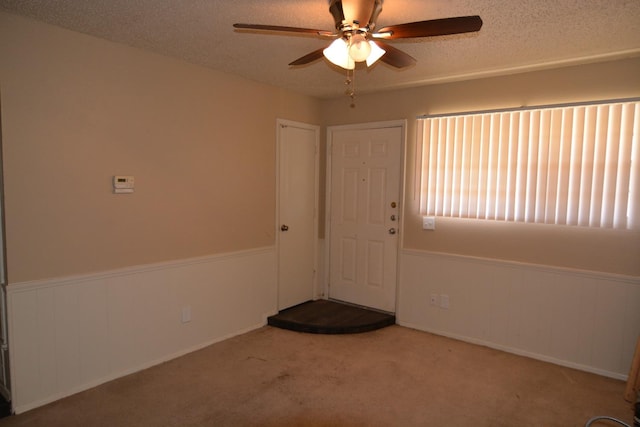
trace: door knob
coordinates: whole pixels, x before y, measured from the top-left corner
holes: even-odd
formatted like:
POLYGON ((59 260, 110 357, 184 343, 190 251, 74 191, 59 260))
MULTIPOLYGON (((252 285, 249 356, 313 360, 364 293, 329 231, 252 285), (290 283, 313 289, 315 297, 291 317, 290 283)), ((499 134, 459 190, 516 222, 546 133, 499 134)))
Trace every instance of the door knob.
POLYGON ((391 215, 390 218, 391 221, 396 221, 396 215, 391 215))
POLYGON ((283 224, 282 226, 281 224, 281 231, 286 231, 290 228, 288 226, 283 224))
POLYGON ((390 228, 388 232, 393 235, 394 234, 396 234, 396 229, 394 228, 390 228))

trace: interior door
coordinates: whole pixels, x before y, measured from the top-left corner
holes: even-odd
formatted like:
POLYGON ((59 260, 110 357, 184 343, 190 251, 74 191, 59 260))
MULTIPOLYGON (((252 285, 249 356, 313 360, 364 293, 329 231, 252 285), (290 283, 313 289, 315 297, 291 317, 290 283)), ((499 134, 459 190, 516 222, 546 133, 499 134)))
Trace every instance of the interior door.
POLYGON ((335 130, 331 132, 331 169, 329 283, 329 296, 334 299, 391 312, 395 312, 397 259, 400 206, 400 175, 403 128, 399 126, 369 129, 353 129, 335 130))
POLYGON ((318 151, 319 131, 318 127, 293 122, 279 121, 278 126, 278 238, 278 309, 281 310, 313 299, 315 291, 318 195, 318 151))

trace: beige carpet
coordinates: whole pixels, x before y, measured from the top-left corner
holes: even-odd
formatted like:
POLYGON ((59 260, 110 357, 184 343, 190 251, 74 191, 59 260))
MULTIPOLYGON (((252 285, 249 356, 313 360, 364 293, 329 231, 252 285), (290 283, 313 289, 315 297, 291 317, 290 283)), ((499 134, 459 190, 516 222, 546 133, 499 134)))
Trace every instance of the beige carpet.
MULTIPOLYGON (((545 363, 397 326, 353 335, 314 335, 266 327, 214 345, 172 361, 120 379, 23 414, 0 420, 0 427, 17 426, 138 426, 475 426, 584 426, 587 420, 596 415, 614 416, 632 425, 632 407, 623 400, 624 382, 545 363)), ((614 424, 598 423, 594 427, 614 424)))

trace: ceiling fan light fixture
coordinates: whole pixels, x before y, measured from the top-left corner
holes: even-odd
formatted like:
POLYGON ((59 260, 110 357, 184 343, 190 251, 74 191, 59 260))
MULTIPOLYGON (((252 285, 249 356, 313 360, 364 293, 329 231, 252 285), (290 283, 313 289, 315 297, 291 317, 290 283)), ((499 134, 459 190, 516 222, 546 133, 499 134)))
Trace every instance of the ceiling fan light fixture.
POLYGON ((353 70, 355 67, 355 62, 351 57, 349 53, 349 47, 346 40, 343 38, 339 38, 332 42, 327 48, 323 50, 323 54, 329 61, 338 66, 345 69, 349 70, 353 70))
POLYGON ((361 34, 356 34, 351 37, 349 48, 349 56, 356 62, 362 62, 366 60, 371 52, 371 47, 364 36, 361 34))
POLYGON ((368 43, 370 47, 370 54, 367 56, 366 61, 367 66, 369 67, 379 60, 386 52, 385 50, 380 47, 373 41, 368 41, 368 43))

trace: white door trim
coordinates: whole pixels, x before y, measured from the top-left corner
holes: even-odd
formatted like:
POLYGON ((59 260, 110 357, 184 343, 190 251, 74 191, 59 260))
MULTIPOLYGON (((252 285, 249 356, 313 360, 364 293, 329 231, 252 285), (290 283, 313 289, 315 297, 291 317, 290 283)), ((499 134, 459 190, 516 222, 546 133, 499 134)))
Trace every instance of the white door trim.
MULTIPOLYGON (((402 133, 401 142, 401 155, 399 192, 400 196, 399 204, 398 245, 396 263, 399 267, 400 250, 403 246, 404 217, 405 195, 404 189, 406 179, 405 175, 406 153, 406 138, 407 120, 399 120, 361 123, 357 124, 328 126, 326 138, 326 153, 325 206, 325 236, 324 259, 326 260, 322 274, 322 287, 321 294, 325 295, 325 299, 329 297, 329 280, 331 237, 331 158, 333 138, 333 133, 337 131, 352 130, 360 130, 375 129, 397 127, 401 128, 402 133)), ((396 268, 396 312, 398 301, 398 286, 401 268, 396 268)))
POLYGON ((313 263, 315 274, 313 280, 313 295, 315 300, 319 294, 318 277, 318 233, 319 211, 319 185, 320 179, 319 168, 320 164, 319 159, 320 126, 278 118, 276 121, 276 191, 276 222, 274 227, 276 239, 276 277, 278 281, 278 291, 276 295, 275 307, 279 306, 280 285, 279 281, 280 273, 280 239, 281 235, 280 228, 281 223, 280 212, 280 160, 282 136, 282 129, 289 127, 294 127, 314 131, 315 135, 315 166, 314 187, 315 191, 314 198, 314 229, 315 231, 313 239, 314 257, 313 263))

